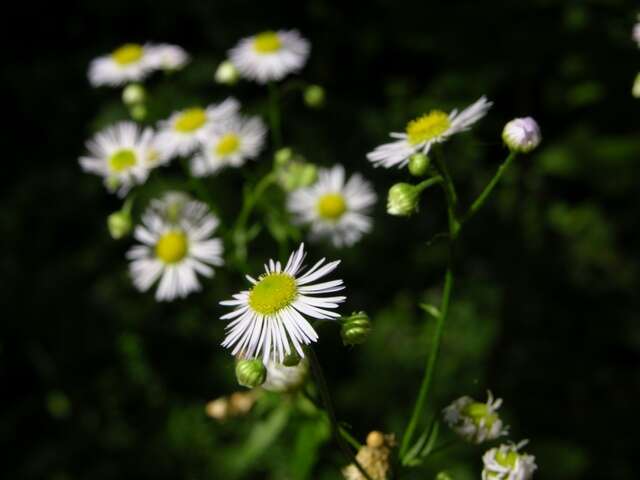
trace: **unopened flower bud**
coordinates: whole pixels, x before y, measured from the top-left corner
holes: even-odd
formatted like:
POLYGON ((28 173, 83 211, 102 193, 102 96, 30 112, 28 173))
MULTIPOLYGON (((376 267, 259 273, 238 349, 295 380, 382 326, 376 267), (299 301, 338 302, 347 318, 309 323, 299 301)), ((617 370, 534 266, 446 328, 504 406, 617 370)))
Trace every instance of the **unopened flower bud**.
POLYGON ((146 93, 145 89, 143 85, 139 83, 133 83, 128 85, 123 89, 122 96, 123 103, 128 106, 131 106, 143 103, 146 98, 146 93))
POLYGON ((535 149, 540 143, 542 139, 540 129, 536 121, 531 117, 518 118, 511 121, 506 124, 503 130, 502 137, 504 142, 512 152, 523 153, 528 153, 535 149))
POLYGON ((265 382, 267 370, 260 359, 245 359, 237 361, 235 371, 237 380, 240 385, 249 388, 253 388, 261 385, 265 382))
POLYGON ((323 106, 325 101, 325 92, 324 88, 318 85, 310 85, 305 89, 304 94, 304 101, 306 105, 312 108, 319 108, 323 106))
POLYGON ((640 74, 639 72, 635 79, 634 84, 632 88, 632 95, 636 98, 640 98, 640 74))
POLYGON ((479 444, 485 441, 492 440, 507 434, 508 429, 504 426, 497 412, 502 403, 501 399, 494 399, 492 393, 488 391, 488 398, 486 403, 478 402, 468 396, 464 396, 456 400, 450 405, 443 410, 444 421, 459 435, 466 440, 474 443, 479 444))
POLYGON ((519 452, 519 449, 527 443, 526 441, 516 445, 502 445, 497 448, 492 448, 483 455, 484 468, 482 472, 482 480, 510 479, 525 480, 531 479, 537 467, 534 456, 519 452))
POLYGON ((430 165, 430 159, 427 155, 420 153, 416 153, 410 156, 408 168, 411 175, 418 177, 424 176, 427 172, 430 165))
POLYGON ((105 179, 105 185, 107 189, 111 192, 115 191, 116 190, 120 187, 120 181, 118 177, 116 176, 110 176, 105 179))
POLYGON ((409 216, 414 213, 417 209, 419 199, 421 190, 417 186, 406 183, 397 183, 391 187, 388 193, 387 206, 387 212, 392 215, 401 216, 409 216))
POLYGON ((226 60, 219 64, 214 76, 215 81, 220 84, 229 85, 233 85, 237 82, 239 78, 239 74, 235 66, 230 61, 226 60))
POLYGON ((314 164, 298 160, 293 160, 277 169, 277 177, 279 185, 286 191, 291 191, 311 185, 317 180, 317 168, 314 164))
POLYGON ((380 448, 384 444, 385 440, 383 433, 379 431, 372 431, 367 435, 366 442, 366 446, 373 448, 380 448))
POLYGON ((211 401, 206 404, 205 411, 208 416, 217 420, 223 420, 227 418, 229 410, 229 403, 226 397, 222 397, 211 401))
POLYGON ((288 163, 292 159, 293 155, 293 150, 289 147, 284 147, 276 151, 274 157, 275 164, 278 166, 282 166, 288 163))
POLYGON ((283 360, 283 365, 287 367, 292 367, 297 365, 300 363, 301 359, 300 355, 296 352, 295 351, 285 356, 283 360))
POLYGON ((361 311, 361 312, 354 313, 350 316, 342 319, 341 335, 344 345, 355 345, 364 343, 369 335, 371 330, 371 323, 367 314, 361 311))
POLYGON ((145 105, 143 104, 137 104, 130 107, 130 114, 133 119, 137 121, 142 121, 146 118, 147 114, 147 109, 145 105))
POLYGON ((130 233, 132 229, 132 221, 130 213, 127 209, 122 209, 124 210, 117 211, 109 215, 107 219, 107 224, 111 237, 116 240, 124 237, 130 233))

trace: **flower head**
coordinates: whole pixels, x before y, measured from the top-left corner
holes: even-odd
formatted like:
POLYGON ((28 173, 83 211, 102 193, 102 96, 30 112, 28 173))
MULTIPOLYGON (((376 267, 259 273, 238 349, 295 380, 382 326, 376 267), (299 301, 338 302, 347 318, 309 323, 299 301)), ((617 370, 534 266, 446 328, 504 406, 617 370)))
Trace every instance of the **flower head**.
POLYGON ((94 86, 118 86, 130 82, 142 80, 155 69, 150 60, 149 45, 145 45, 130 43, 121 46, 109 54, 94 59, 90 64, 88 75, 90 83, 94 86))
POLYGON ((120 195, 125 195, 133 185, 144 183, 148 176, 149 170, 167 161, 164 157, 159 157, 155 147, 155 138, 153 130, 149 128, 142 129, 133 122, 121 122, 98 133, 87 142, 88 155, 80 158, 79 162, 83 170, 104 177, 106 186, 110 191, 117 190, 120 195))
POLYGON ((214 79, 217 83, 227 85, 233 85, 238 82, 239 76, 238 71, 234 65, 229 60, 225 60, 219 64, 214 75, 214 79))
POLYGON ((169 157, 189 155, 194 151, 206 140, 211 128, 219 127, 232 120, 238 113, 240 106, 239 102, 233 98, 229 98, 218 104, 212 104, 205 108, 197 106, 188 108, 174 113, 166 120, 160 123, 157 146, 169 157))
POLYGON ((269 261, 265 266, 265 273, 256 279, 247 275, 252 287, 233 296, 233 300, 223 301, 222 305, 236 307, 233 311, 220 318, 232 321, 226 326, 227 334, 222 344, 224 347, 232 349, 232 354, 242 353, 243 358, 255 358, 261 356, 266 364, 270 359, 282 363, 285 356, 292 352, 292 346, 300 356, 304 357, 302 345, 317 341, 318 335, 305 317, 317 319, 334 319, 341 316, 332 310, 345 300, 344 296, 320 296, 327 293, 344 290, 343 280, 335 280, 318 283, 313 283, 334 270, 340 262, 336 261, 325 264, 324 258, 303 273, 303 263, 305 256, 304 246, 302 243, 296 252, 292 253, 283 269, 280 262, 269 261))
POLYGON ((391 137, 397 140, 380 146, 368 154, 367 158, 376 166, 381 166, 388 168, 395 166, 402 167, 407 165, 412 154, 421 153, 427 155, 434 144, 443 142, 453 135, 468 130, 472 125, 485 116, 492 104, 484 96, 460 112, 454 110, 448 114, 439 110, 434 110, 411 121, 407 125, 404 133, 390 133, 391 137))
MULTIPOLYGON (((126 256, 131 260, 130 271, 135 287, 142 291, 146 291, 159 279, 156 297, 157 301, 170 301, 178 297, 185 297, 190 293, 201 288, 196 273, 211 278, 214 274, 213 266, 220 266, 224 263, 222 257, 223 248, 221 240, 211 237, 219 222, 217 218, 210 213, 206 205, 197 201, 190 200, 184 204, 177 217, 172 219, 157 213, 162 209, 157 202, 149 208, 142 217, 142 224, 136 227, 134 237, 142 243, 130 249, 126 256)), ((170 206, 163 208, 168 211, 170 206)))
POLYGON ((266 127, 263 121, 258 117, 251 117, 247 118, 238 116, 225 123, 212 127, 198 154, 192 159, 191 166, 194 175, 201 176, 213 174, 227 166, 236 168, 242 166, 247 160, 256 158, 263 147, 266 133, 266 127))
POLYGON ((519 452, 519 450, 528 442, 524 441, 517 445, 510 444, 491 449, 483 455, 484 468, 482 472, 482 480, 527 480, 532 478, 534 472, 537 468, 534 456, 519 452))
POLYGON ((229 52, 229 57, 241 76, 262 84, 272 81, 279 81, 290 73, 299 71, 305 65, 310 49, 309 42, 300 36, 296 30, 287 31, 281 30, 276 32, 268 31, 243 39, 233 48, 229 52))
POLYGON ((445 422, 459 435, 468 441, 478 444, 488 440, 492 440, 507 434, 507 428, 503 424, 497 413, 498 410, 502 403, 502 399, 494 399, 492 394, 489 390, 487 393, 488 397, 486 403, 478 402, 468 396, 464 396, 456 400, 443 411, 445 422))
POLYGON ((502 137, 504 142, 511 151, 521 153, 528 153, 535 149, 540 143, 542 139, 539 126, 535 120, 531 117, 518 118, 511 121, 506 124, 503 130, 502 137))
POLYGON ((376 196, 369 182, 365 181, 359 174, 352 175, 349 180, 345 182, 345 171, 341 165, 337 165, 330 169, 319 169, 317 182, 309 187, 297 189, 290 194, 287 203, 289 211, 294 214, 296 223, 311 224, 311 238, 316 239, 328 238, 335 247, 351 246, 359 240, 363 235, 371 230, 372 224, 370 217, 366 214, 376 200, 376 196))
POLYGON ((638 22, 634 25, 632 33, 632 37, 638 45, 640 48, 640 15, 638 15, 638 22))
POLYGON ((389 190, 387 201, 387 211, 390 215, 401 216, 409 216, 416 212, 420 198, 421 188, 411 184, 402 182, 393 185, 389 190))
POLYGON ((309 370, 308 360, 302 359, 296 365, 290 366, 271 360, 267 362, 266 367, 267 373, 265 382, 260 386, 266 390, 276 392, 287 392, 296 390, 303 385, 307 377, 309 370))
POLYGON ((182 47, 175 45, 163 43, 163 44, 152 45, 148 47, 148 61, 153 68, 157 70, 174 71, 183 68, 189 60, 189 56, 185 50, 182 47))

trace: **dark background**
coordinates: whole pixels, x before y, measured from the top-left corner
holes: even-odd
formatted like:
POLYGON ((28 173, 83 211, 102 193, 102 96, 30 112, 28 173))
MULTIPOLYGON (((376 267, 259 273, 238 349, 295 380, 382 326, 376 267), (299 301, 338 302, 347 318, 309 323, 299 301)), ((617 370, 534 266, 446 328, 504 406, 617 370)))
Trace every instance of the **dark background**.
MULTIPOLYGON (((445 259, 443 244, 426 249, 425 240, 445 227, 442 200, 436 191, 425 196, 420 215, 409 221, 384 215, 385 190, 407 173, 372 169, 363 156, 414 116, 435 106, 445 109, 463 106, 485 93, 496 105, 471 135, 450 142, 445 151, 465 202, 475 196, 505 155, 498 136, 504 123, 515 116, 533 115, 542 127, 544 143, 537 153, 519 159, 487 208, 466 229, 458 255, 458 278, 432 405, 439 408, 463 393, 481 397, 487 387, 506 400, 504 410, 515 440, 530 438, 529 451, 537 456, 539 479, 637 479, 637 402, 640 385, 638 199, 640 176, 639 103, 629 93, 640 62, 640 51, 630 37, 638 5, 631 1, 461 1, 281 2, 115 1, 20 5, 4 22, 20 29, 4 42, 2 90, 11 108, 4 127, 0 211, 2 310, 0 349, 2 477, 15 479, 236 478, 297 478, 288 470, 300 425, 297 421, 263 454, 235 471, 224 459, 243 458, 243 440, 254 424, 249 419, 219 426, 202 413, 206 401, 235 390, 231 359, 218 345, 222 336, 217 302, 243 286, 240 273, 222 272, 199 296, 162 306, 131 288, 123 256, 129 242, 112 242, 105 227, 105 216, 120 206, 95 177, 84 175, 76 164, 86 138, 107 120, 124 116, 116 90, 90 88, 85 76, 89 60, 127 41, 165 41, 180 44, 198 60, 188 69, 152 87, 177 105, 191 98, 218 100, 232 92, 259 111, 262 90, 245 82, 231 91, 212 83, 214 67, 239 38, 269 28, 298 28, 314 47, 303 78, 326 87, 328 101, 324 110, 310 111, 295 96, 286 102, 285 138, 318 164, 342 163, 374 180, 379 194, 375 233, 345 253, 318 246, 313 254, 344 258, 342 273, 349 288, 349 309, 366 309, 374 320, 374 334, 365 347, 342 349, 335 328, 323 332, 320 347, 340 416, 350 421, 361 439, 373 428, 400 433, 413 401, 428 348, 416 302, 438 294, 445 259)), ((456 479, 479 478, 481 448, 457 447, 418 470, 404 473, 398 478, 433 478, 439 468, 447 468, 456 479)), ((310 478, 337 478, 342 459, 329 442, 320 449, 310 478)), ((231 200, 241 181, 235 179, 216 191, 229 221, 238 208, 231 200)), ((252 253, 256 266, 274 252, 273 242, 260 237, 252 253)))

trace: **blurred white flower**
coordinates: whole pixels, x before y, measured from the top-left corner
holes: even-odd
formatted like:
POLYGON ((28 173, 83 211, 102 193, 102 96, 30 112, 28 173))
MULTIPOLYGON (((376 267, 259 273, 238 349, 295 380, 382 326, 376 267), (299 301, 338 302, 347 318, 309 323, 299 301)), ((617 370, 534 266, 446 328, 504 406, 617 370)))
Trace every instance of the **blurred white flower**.
POLYGON ((482 480, 527 480, 532 478, 534 472, 537 468, 534 456, 518 452, 528 442, 524 441, 517 445, 502 445, 497 448, 492 448, 483 455, 484 468, 482 472, 482 480))
POLYGON ((92 173, 102 176, 109 191, 117 190, 119 195, 124 196, 133 185, 144 183, 148 176, 149 170, 165 162, 165 158, 158 155, 154 145, 155 140, 154 131, 150 128, 143 129, 132 122, 121 122, 95 134, 87 143, 88 155, 81 157, 79 161, 83 170, 92 173))
POLYGON ((224 263, 222 258, 223 248, 221 240, 211 237, 218 225, 218 219, 210 213, 206 205, 197 201, 189 201, 182 206, 179 218, 171 220, 158 214, 158 210, 162 210, 157 203, 147 210, 142 218, 142 224, 136 227, 134 235, 141 244, 131 248, 126 257, 131 260, 130 271, 135 287, 142 291, 146 291, 159 279, 155 297, 159 301, 170 301, 178 297, 185 297, 190 293, 201 289, 196 273, 211 278, 214 274, 213 266, 220 266, 224 263))
POLYGON ((271 360, 266 363, 267 376, 265 382, 260 386, 266 390, 276 392, 286 392, 294 390, 302 386, 307 376, 309 369, 308 361, 305 359, 301 359, 296 366, 287 366, 279 362, 271 360))
POLYGON ((235 99, 230 97, 218 104, 212 104, 205 108, 199 107, 194 107, 173 113, 168 120, 160 122, 158 137, 156 145, 167 157, 180 156, 186 156, 192 153, 206 140, 212 126, 221 126, 235 117, 239 113, 240 103, 235 99))
POLYGON ((283 270, 281 263, 270 260, 265 266, 266 273, 255 279, 247 275, 246 277, 252 285, 251 289, 233 295, 233 300, 221 301, 221 305, 234 307, 233 311, 220 318, 231 321, 226 327, 227 333, 222 345, 231 349, 233 355, 241 353, 244 358, 254 358, 262 356, 264 363, 272 360, 282 363, 286 355, 292 353, 292 346, 300 357, 304 357, 302 345, 317 341, 318 335, 305 317, 316 319, 334 319, 341 316, 332 310, 345 300, 345 296, 318 296, 327 293, 344 290, 343 280, 336 280, 319 283, 313 283, 333 271, 340 262, 336 261, 325 264, 324 258, 302 274, 304 257, 306 256, 302 243, 296 252, 292 252, 283 270))
POLYGON ((345 182, 345 171, 342 165, 337 165, 330 169, 319 169, 317 182, 309 187, 298 189, 289 194, 287 205, 289 211, 293 213, 296 223, 310 224, 310 232, 312 239, 328 239, 336 247, 351 246, 372 229, 372 220, 366 213, 376 201, 376 195, 369 182, 365 181, 360 174, 354 174, 345 182))
POLYGON ((175 45, 163 43, 163 44, 150 45, 148 48, 148 61, 153 68, 158 70, 173 71, 181 69, 189 60, 189 56, 185 50, 182 47, 175 45))
POLYGON ((191 168, 194 176, 204 176, 212 174, 227 166, 232 167, 240 167, 248 160, 257 157, 264 145, 266 130, 264 122, 258 117, 243 117, 237 116, 229 121, 211 128, 199 152, 191 161, 191 168))
POLYGON ((281 30, 276 32, 268 31, 243 39, 233 48, 229 52, 229 58, 237 69, 241 77, 264 84, 270 81, 276 81, 280 80, 290 73, 297 72, 305 65, 310 49, 309 43, 295 30, 287 31, 281 30))
POLYGON ((459 435, 468 441, 478 444, 488 440, 492 440, 507 434, 508 429, 503 424, 497 413, 498 410, 502 403, 502 399, 494 399, 492 394, 489 390, 487 393, 488 397, 486 403, 477 402, 468 396, 464 396, 456 400, 450 405, 443 410, 444 421, 459 435))
POLYGON ((638 15, 637 20, 638 18, 638 22, 634 25, 632 33, 632 37, 638 45, 639 48, 640 46, 640 15, 638 15))
POLYGON ((427 155, 434 144, 443 142, 453 135, 468 130, 472 125, 485 116, 492 104, 484 96, 459 113, 455 110, 448 114, 439 110, 434 110, 409 122, 403 134, 394 132, 389 135, 397 140, 380 146, 366 156, 376 167, 381 166, 388 168, 395 166, 402 167, 408 164, 410 156, 417 152, 427 155))
POLYGON ((96 86, 119 86, 130 82, 143 80, 154 68, 150 56, 150 45, 143 45, 131 43, 123 45, 115 50, 110 54, 96 58, 90 63, 88 75, 91 85, 96 86))

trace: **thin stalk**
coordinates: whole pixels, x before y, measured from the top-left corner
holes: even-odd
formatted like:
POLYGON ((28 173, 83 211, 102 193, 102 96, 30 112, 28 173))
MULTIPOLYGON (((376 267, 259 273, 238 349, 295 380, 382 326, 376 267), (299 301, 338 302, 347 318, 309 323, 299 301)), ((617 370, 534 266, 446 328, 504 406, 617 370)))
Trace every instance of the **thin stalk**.
POLYGON ((467 221, 475 215, 483 206, 495 187, 498 183, 503 175, 517 155, 517 152, 511 152, 505 160, 500 166, 494 176, 479 196, 472 204, 468 211, 463 218, 463 222, 467 221))
POLYGON ((317 386, 321 396, 330 422, 332 433, 337 444, 346 459, 350 463, 354 463, 362 475, 368 480, 372 480, 370 476, 367 472, 360 464, 350 450, 340 433, 340 426, 337 420, 326 381, 322 369, 321 365, 314 351, 311 347, 306 347, 307 356, 308 356, 312 372, 315 378, 317 386))
POLYGON ((282 138, 280 122, 279 97, 278 86, 273 82, 268 82, 269 94, 269 120, 275 149, 279 149, 282 145, 282 138))

